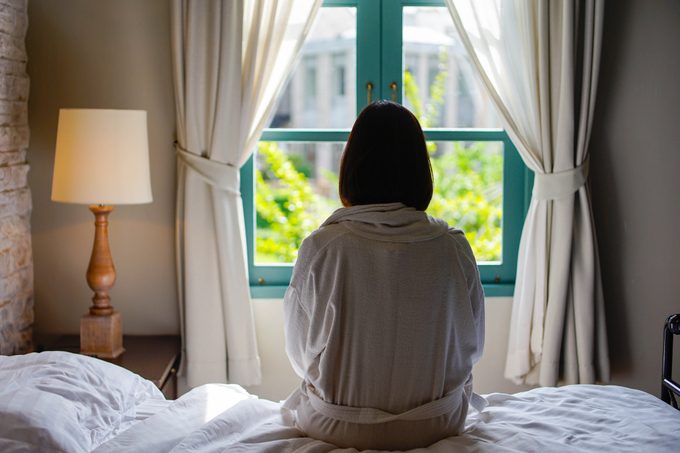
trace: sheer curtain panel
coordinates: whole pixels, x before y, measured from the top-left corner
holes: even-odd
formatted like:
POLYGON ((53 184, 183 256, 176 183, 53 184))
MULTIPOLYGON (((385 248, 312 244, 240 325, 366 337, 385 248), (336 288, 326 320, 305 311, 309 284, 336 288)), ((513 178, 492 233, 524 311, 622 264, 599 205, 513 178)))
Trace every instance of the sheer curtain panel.
POLYGON ((528 167, 535 173, 534 190, 521 238, 505 374, 515 382, 551 386, 559 383, 590 383, 609 380, 609 366, 599 263, 588 184, 588 148, 597 84, 604 0, 445 0, 479 78, 495 104, 507 131, 528 167))
POLYGON ((260 383, 261 373, 248 283, 242 199, 239 190, 239 168, 250 156, 315 17, 322 0, 171 0, 172 47, 176 109, 178 172, 176 243, 182 333, 185 357, 184 369, 189 387, 211 382, 230 382, 245 385, 260 383))

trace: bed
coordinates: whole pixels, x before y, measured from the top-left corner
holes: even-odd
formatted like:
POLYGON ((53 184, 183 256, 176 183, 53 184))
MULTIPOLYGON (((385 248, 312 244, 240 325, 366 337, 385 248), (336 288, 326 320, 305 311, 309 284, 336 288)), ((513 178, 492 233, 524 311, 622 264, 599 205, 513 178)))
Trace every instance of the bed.
MULTIPOLYGON (((306 437, 294 427, 293 417, 276 402, 260 399, 236 385, 209 384, 193 389, 176 400, 166 400, 152 383, 118 366, 96 359, 66 352, 44 352, 0 358, 0 451, 118 452, 122 451, 159 452, 211 451, 252 452, 351 453, 353 449, 338 449, 332 445, 306 437)), ((586 451, 651 452, 680 451, 680 415, 674 395, 679 389, 670 377, 673 334, 680 334, 680 314, 666 322, 662 400, 639 390, 609 385, 573 385, 556 388, 540 388, 516 394, 493 393, 485 396, 489 404, 481 413, 471 409, 463 435, 445 439, 416 452, 582 452, 586 451)))

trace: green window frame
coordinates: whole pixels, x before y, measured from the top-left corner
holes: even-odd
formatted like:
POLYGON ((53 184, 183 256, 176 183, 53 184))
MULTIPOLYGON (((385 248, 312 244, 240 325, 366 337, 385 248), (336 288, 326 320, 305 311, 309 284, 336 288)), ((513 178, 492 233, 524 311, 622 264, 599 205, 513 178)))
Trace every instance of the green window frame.
MULTIPOLYGON (((402 42, 403 8, 407 6, 445 6, 444 0, 325 0, 322 7, 355 7, 357 12, 357 83, 356 96, 357 114, 367 103, 367 82, 373 82, 373 99, 393 99, 401 103, 401 89, 393 90, 390 84, 395 81, 401 88, 402 78, 402 45, 384 46, 380 43, 402 42), (380 39, 375 39, 377 29, 380 39)), ((503 179, 502 262, 479 263, 480 274, 486 295, 491 297, 513 295, 517 257, 522 226, 528 207, 533 179, 504 129, 429 128, 424 130, 427 141, 501 142, 503 146, 503 179)), ((241 191, 243 200, 246 232, 246 243, 251 294, 255 298, 281 298, 290 282, 293 264, 279 264, 255 265, 255 229, 256 215, 254 203, 255 196, 254 156, 241 168, 241 191)), ((265 129, 260 141, 317 142, 345 142, 349 135, 349 129, 265 129)))

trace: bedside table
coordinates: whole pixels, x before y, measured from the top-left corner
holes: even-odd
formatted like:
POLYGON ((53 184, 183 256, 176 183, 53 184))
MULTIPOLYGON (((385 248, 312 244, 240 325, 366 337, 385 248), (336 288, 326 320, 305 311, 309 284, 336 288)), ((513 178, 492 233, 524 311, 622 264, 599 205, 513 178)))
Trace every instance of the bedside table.
MULTIPOLYGON (((181 355, 181 342, 179 336, 162 335, 158 336, 146 336, 126 335, 122 338, 125 351, 121 356, 113 359, 101 359, 120 366, 153 382, 163 393, 167 399, 177 399, 177 379, 176 375, 181 355)), ((78 353, 80 352, 79 335, 65 335, 59 337, 53 342, 38 343, 38 350, 57 350, 78 353)))

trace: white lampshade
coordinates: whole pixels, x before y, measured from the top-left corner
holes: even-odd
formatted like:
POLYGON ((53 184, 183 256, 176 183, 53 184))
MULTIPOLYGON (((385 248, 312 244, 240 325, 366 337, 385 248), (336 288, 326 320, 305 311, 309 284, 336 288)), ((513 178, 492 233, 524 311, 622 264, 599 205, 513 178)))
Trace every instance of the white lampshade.
POLYGON ((75 109, 60 109, 59 116, 51 200, 59 202, 108 205, 148 203, 152 201, 150 178, 146 111, 129 110, 75 109))

